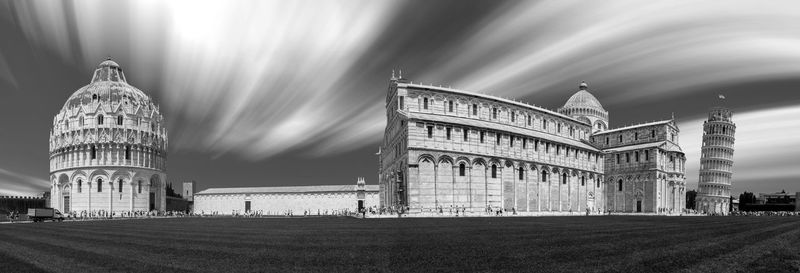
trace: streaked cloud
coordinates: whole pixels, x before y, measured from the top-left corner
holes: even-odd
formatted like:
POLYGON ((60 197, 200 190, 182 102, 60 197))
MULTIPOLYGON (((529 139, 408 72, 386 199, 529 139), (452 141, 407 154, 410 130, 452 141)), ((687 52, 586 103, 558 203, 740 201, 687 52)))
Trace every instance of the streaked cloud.
POLYGON ((50 183, 47 180, 19 173, 0 168, 0 196, 41 196, 43 192, 48 191, 50 183))

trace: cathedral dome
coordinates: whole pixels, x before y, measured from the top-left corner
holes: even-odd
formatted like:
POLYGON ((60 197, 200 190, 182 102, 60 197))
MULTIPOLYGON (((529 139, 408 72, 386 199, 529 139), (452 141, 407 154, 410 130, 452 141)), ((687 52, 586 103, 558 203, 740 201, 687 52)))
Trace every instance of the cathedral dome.
POLYGON ((584 89, 586 83, 582 83, 581 90, 576 93, 570 97, 562 108, 587 108, 605 111, 599 101, 590 93, 584 89))
POLYGON ((595 131, 601 131, 608 128, 608 113, 597 99, 592 94, 588 92, 588 83, 582 82, 579 86, 580 90, 571 96, 563 106, 557 110, 561 113, 572 117, 591 125, 595 131))

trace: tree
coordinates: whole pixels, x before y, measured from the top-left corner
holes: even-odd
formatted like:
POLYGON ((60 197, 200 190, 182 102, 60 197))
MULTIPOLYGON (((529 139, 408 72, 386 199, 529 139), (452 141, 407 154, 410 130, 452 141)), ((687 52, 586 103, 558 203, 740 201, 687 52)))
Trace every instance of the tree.
POLYGON ((740 211, 744 211, 744 209, 748 204, 752 204, 756 203, 756 197, 754 193, 746 191, 739 195, 739 209, 740 211))
POLYGON ((691 190, 686 192, 686 208, 689 209, 696 209, 695 206, 695 201, 697 194, 698 193, 694 190, 691 190))
POLYGON ((174 197, 182 198, 181 194, 176 193, 173 188, 172 183, 167 183, 165 191, 167 196, 174 197))

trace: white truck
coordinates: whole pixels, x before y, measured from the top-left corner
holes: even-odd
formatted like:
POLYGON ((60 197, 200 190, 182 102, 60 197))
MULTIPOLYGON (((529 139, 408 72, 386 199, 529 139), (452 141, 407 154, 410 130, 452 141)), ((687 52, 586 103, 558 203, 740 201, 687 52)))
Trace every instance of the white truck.
POLYGON ((61 212, 56 209, 48 208, 28 208, 28 217, 34 222, 42 222, 46 220, 59 221, 59 222, 64 220, 64 216, 61 212))

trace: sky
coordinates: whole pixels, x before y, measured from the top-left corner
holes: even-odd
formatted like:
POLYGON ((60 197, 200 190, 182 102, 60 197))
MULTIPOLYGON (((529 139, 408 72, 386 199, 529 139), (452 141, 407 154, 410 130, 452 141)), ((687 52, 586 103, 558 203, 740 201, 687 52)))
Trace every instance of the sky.
POLYGON ((609 113, 612 128, 675 117, 679 127, 681 145, 687 156, 687 188, 697 188, 703 119, 711 106, 731 107, 737 127, 733 193, 750 192, 800 191, 800 12, 800 1, 726 1, 722 6, 719 1, 431 1, 271 1, 111 1, 87 0, 83 1, 0 1, 0 195, 47 191, 48 185, 48 135, 54 117, 72 93, 88 83, 95 66, 110 56, 124 68, 128 82, 151 95, 160 106, 169 127, 168 182, 195 181, 199 190, 216 187, 352 184, 361 176, 370 184, 377 184, 378 150, 385 125, 385 98, 389 78, 394 69, 413 81, 511 98, 550 109, 558 109, 584 80, 609 113))

